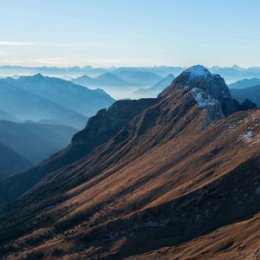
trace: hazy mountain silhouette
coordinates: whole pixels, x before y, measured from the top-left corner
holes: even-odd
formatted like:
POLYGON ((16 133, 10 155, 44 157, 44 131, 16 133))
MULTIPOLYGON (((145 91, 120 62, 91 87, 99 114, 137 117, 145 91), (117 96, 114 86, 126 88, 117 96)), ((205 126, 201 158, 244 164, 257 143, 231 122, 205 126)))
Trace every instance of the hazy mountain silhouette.
POLYGON ((231 82, 232 82, 245 79, 256 78, 260 78, 260 67, 244 68, 235 65, 231 67, 221 67, 217 66, 210 68, 210 71, 215 74, 220 74, 226 81, 231 82))
POLYGON ((113 73, 109 72, 107 72, 95 78, 92 78, 86 75, 73 79, 72 80, 73 83, 79 84, 83 86, 94 88, 101 88, 112 95, 114 97, 120 99, 125 98, 129 98, 131 93, 135 90, 139 88, 140 86, 134 83, 131 83, 126 81, 122 79, 118 76, 113 73))
POLYGON ((240 102, 242 102, 246 99, 250 99, 253 102, 259 107, 260 107, 260 84, 255 86, 239 89, 230 89, 232 96, 240 102))
POLYGON ((110 106, 114 101, 110 96, 103 91, 98 90, 94 90, 86 88, 58 78, 45 77, 40 74, 36 75, 31 77, 20 77, 17 81, 19 88, 23 89, 53 102, 59 105, 81 114, 88 117, 96 113, 97 110, 110 106))
POLYGON ((256 78, 252 78, 254 79, 244 79, 240 80, 228 85, 230 87, 228 88, 235 89, 242 89, 255 86, 260 84, 260 79, 256 78))
POLYGON ((130 83, 123 80, 119 77, 112 73, 107 72, 107 73, 102 74, 95 78, 92 78, 86 75, 73 79, 72 80, 73 84, 74 83, 88 87, 97 87, 101 88, 114 87, 125 87, 133 85, 133 84, 130 83))
POLYGON ((6 177, 12 175, 26 170, 33 166, 34 165, 30 162, 20 154, 13 150, 11 148, 4 144, 0 141, 0 180, 1 180, 6 177))
POLYGON ((138 90, 133 93, 133 96, 139 98, 151 97, 155 97, 167 87, 171 84, 175 77, 171 74, 170 74, 164 78, 151 87, 144 89, 143 88, 138 90))
POLYGON ((34 123, 30 122, 22 123, 17 123, 5 121, 0 121, 0 142, 4 144, 10 148, 17 153, 23 156, 26 160, 32 164, 38 163, 52 154, 63 148, 69 144, 72 137, 78 130, 72 127, 68 126, 63 126, 47 124, 34 123))
POLYGON ((0 79, 0 108, 15 116, 18 120, 23 121, 27 120, 51 122, 58 124, 70 125, 81 129, 86 123, 88 115, 91 115, 101 108, 109 106, 115 101, 103 91, 99 90, 90 90, 84 87, 76 85, 70 82, 55 78, 44 77, 38 73, 38 75, 26 77, 21 77, 17 80, 10 78, 4 79, 0 79))
POLYGON ((154 73, 150 72, 135 70, 123 68, 118 68, 113 71, 113 73, 125 81, 135 85, 144 86, 150 86, 156 84, 160 79, 161 81, 162 77, 154 73))
MULTIPOLYGON (((179 66, 165 66, 143 67, 121 67, 113 68, 115 67, 107 68, 86 66, 84 67, 44 67, 32 67, 10 66, 0 66, 0 76, 25 75, 30 75, 38 73, 41 73, 45 75, 62 77, 69 78, 75 78, 81 76, 85 74, 93 78, 95 78, 100 75, 107 72, 112 73, 122 70, 132 72, 148 73, 152 73, 158 75, 163 78, 164 77, 171 73, 175 75, 179 74, 187 68, 179 66)), ((243 68, 235 65, 231 67, 224 67, 214 66, 208 69, 213 73, 222 75, 228 82, 232 82, 243 79, 248 78, 260 78, 260 67, 243 68)), ((151 84, 151 83, 145 86, 150 86, 156 83, 156 81, 151 84)), ((123 78, 122 79, 128 82, 129 81, 123 78)), ((120 77, 117 73, 116 75, 120 77)))

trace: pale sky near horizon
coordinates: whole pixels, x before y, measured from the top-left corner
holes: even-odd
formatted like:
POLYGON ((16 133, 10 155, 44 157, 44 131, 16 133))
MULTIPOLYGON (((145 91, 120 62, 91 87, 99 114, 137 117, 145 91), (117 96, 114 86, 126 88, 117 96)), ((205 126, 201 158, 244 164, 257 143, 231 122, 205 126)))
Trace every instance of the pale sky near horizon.
POLYGON ((229 66, 235 64, 245 67, 260 66, 260 0, 72 0, 1 0, 0 5, 0 65, 47 66, 82 66, 86 65, 101 66, 150 66, 155 65, 188 66, 194 64, 229 66))

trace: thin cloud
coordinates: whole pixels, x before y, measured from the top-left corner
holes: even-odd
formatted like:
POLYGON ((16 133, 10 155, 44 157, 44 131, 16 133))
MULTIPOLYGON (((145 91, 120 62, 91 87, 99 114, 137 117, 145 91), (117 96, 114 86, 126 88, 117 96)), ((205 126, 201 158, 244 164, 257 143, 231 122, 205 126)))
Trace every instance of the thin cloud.
POLYGON ((50 66, 64 66, 69 65, 69 62, 63 57, 48 57, 44 58, 38 58, 33 60, 33 62, 39 65, 50 66))
POLYGON ((34 45, 41 46, 60 47, 81 47, 98 46, 102 46, 106 44, 102 42, 91 42, 93 41, 85 42, 65 42, 61 43, 55 42, 31 42, 13 41, 6 41, 0 40, 0 46, 36 46, 34 45))
POLYGON ((14 41, 0 41, 0 46, 31 46, 37 44, 34 42, 30 42, 14 41))

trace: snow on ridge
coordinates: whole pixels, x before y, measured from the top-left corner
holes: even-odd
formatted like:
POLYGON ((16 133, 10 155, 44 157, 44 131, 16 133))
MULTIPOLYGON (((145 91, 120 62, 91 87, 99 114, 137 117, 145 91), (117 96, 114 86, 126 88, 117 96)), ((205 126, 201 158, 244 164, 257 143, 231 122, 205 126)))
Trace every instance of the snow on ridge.
POLYGON ((200 108, 207 108, 209 106, 214 106, 218 104, 218 101, 207 94, 206 91, 203 90, 199 88, 195 87, 190 91, 195 99, 198 103, 200 108))
POLYGON ((204 123, 204 127, 206 127, 212 123, 224 118, 225 117, 222 110, 220 103, 217 99, 215 99, 209 95, 206 91, 197 87, 195 87, 191 89, 191 93, 196 101, 198 102, 200 108, 206 108, 207 112, 207 118, 205 122, 204 123))

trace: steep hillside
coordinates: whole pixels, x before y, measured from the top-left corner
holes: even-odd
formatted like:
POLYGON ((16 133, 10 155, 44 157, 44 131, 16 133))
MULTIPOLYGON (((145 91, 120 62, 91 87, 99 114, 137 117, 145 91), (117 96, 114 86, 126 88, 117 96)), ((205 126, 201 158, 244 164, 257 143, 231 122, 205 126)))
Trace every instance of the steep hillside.
MULTIPOLYGON (((239 112, 223 79, 219 76, 211 75, 207 69, 200 66, 195 66, 185 71, 158 97, 145 106, 130 119, 87 155, 71 164, 51 172, 31 189, 11 203, 2 206, 2 213, 0 217, 0 250, 2 258, 11 259, 199 259, 222 259, 226 257, 232 259, 244 259, 256 256, 259 251, 260 173, 260 110, 254 110, 239 112), (249 234, 248 229, 255 231, 249 234)), ((75 136, 74 140, 87 146, 91 130, 99 135, 94 126, 75 136)), ((118 113, 128 115, 130 106, 118 105, 118 113)), ((147 102, 144 98, 140 103, 147 102)), ((2 181, 0 190, 4 187, 2 181)))

